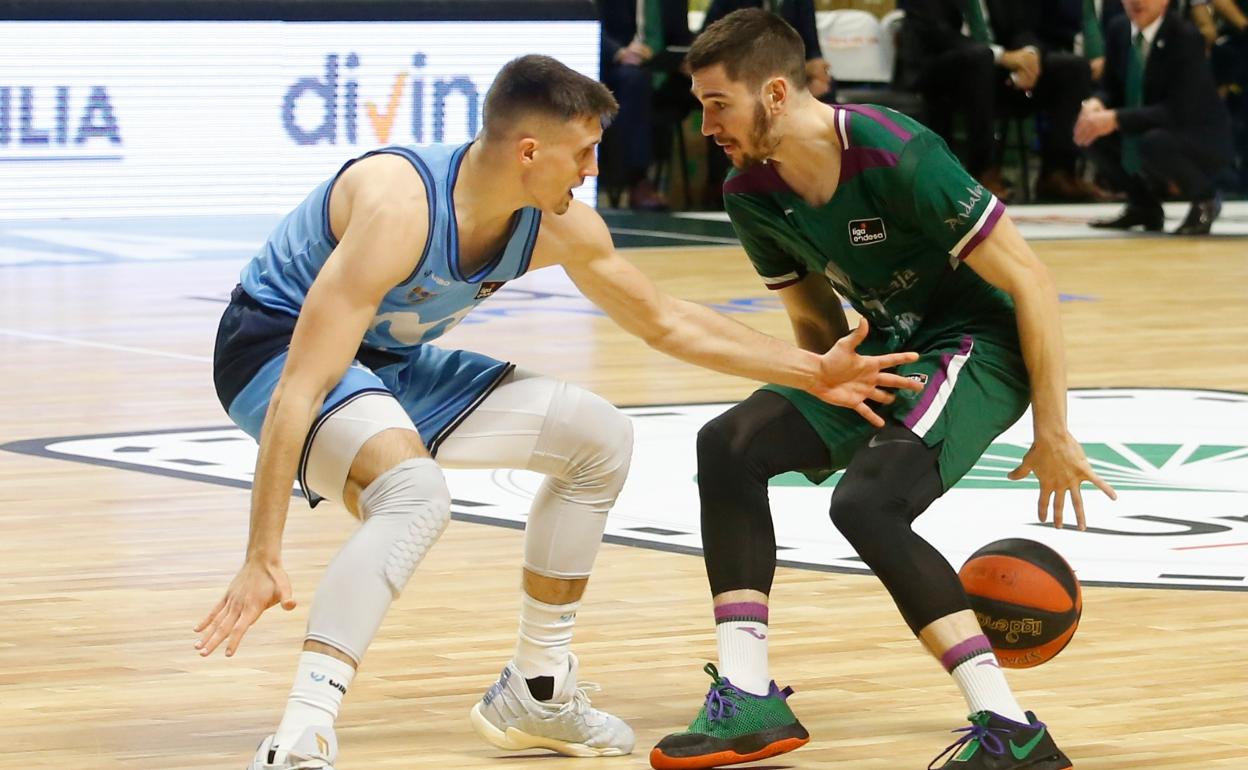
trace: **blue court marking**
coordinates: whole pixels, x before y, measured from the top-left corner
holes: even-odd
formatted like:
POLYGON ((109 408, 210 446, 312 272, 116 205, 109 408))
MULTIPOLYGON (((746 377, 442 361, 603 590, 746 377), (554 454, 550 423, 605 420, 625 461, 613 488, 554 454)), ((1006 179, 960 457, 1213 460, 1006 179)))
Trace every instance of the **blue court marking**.
POLYGON ((70 156, 0 156, 0 162, 32 163, 37 162, 97 162, 120 161, 125 157, 121 155, 87 156, 70 156))

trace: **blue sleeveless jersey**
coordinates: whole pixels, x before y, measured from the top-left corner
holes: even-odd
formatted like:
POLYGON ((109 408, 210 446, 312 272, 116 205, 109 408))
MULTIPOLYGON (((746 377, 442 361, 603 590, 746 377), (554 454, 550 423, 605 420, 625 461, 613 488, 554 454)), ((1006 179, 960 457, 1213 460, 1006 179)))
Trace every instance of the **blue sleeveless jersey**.
POLYGON ((460 271, 457 228, 452 193, 459 169, 469 144, 381 148, 349 162, 332 178, 318 185, 273 231, 264 246, 242 271, 241 284, 247 294, 264 306, 297 316, 312 283, 337 243, 329 224, 329 196, 336 179, 355 161, 380 153, 398 154, 411 162, 425 183, 431 227, 418 264, 404 282, 388 291, 363 339, 364 346, 405 354, 415 353, 418 346, 435 340, 462 320, 476 305, 528 269, 542 214, 535 208, 520 209, 513 219, 511 235, 503 249, 471 276, 460 271))
MULTIPOLYGON (((525 207, 515 213, 510 236, 502 250, 471 276, 460 271, 457 227, 452 192, 468 145, 388 148, 373 151, 344 165, 334 177, 322 183, 278 224, 259 253, 242 269, 241 295, 235 297, 222 319, 214 361, 214 374, 220 398, 232 420, 259 441, 268 406, 284 367, 290 335, 310 287, 336 245, 329 221, 329 197, 335 181, 353 162, 381 152, 404 156, 419 172, 427 191, 430 228, 419 262, 409 276, 385 295, 364 338, 357 359, 327 396, 308 438, 338 409, 357 397, 377 391, 392 394, 406 411, 429 450, 436 456, 438 446, 510 371, 512 365, 475 352, 443 349, 429 344, 457 324, 476 305, 527 270, 540 224, 540 210, 525 207)), ((313 504, 323 496, 307 486, 303 458, 300 464, 300 484, 313 504)), ((320 490, 334 497, 340 490, 320 490)))

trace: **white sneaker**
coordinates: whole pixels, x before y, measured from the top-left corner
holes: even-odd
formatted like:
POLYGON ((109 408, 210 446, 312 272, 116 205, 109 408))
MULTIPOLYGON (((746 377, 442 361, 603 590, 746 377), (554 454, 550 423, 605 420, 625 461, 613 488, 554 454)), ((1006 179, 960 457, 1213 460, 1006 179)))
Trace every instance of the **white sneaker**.
POLYGON ((337 750, 337 742, 332 728, 314 727, 307 729, 290 748, 273 746, 274 735, 267 736, 260 744, 248 770, 334 770, 331 763, 336 760, 337 750))
POLYGON ((635 741, 632 729, 619 718, 591 706, 587 690, 598 690, 597 685, 587 683, 577 687, 577 658, 570 654, 568 672, 549 703, 533 699, 523 676, 511 661, 506 665, 497 681, 471 710, 470 718, 475 731, 491 745, 508 750, 546 748, 571 757, 621 756, 631 752, 635 741))

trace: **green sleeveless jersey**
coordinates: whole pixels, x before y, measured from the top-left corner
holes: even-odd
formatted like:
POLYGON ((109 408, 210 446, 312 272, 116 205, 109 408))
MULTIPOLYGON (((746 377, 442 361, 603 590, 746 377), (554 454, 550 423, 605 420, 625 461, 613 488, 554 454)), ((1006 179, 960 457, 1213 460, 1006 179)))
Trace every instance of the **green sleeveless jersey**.
MULTIPOLYGON (((960 264, 991 231, 1004 211, 1004 205, 969 175, 935 133, 897 111, 870 105, 836 105, 834 122, 843 149, 839 183, 830 202, 813 208, 790 189, 770 163, 730 174, 724 185, 724 205, 739 238, 759 275, 770 289, 779 289, 801 280, 809 272, 822 273, 841 296, 870 321, 873 331, 863 352, 896 351, 913 343, 917 331, 958 326, 1014 326, 1013 305, 1008 296, 960 264)), ((1000 329, 1012 337, 1013 328, 1000 329)))

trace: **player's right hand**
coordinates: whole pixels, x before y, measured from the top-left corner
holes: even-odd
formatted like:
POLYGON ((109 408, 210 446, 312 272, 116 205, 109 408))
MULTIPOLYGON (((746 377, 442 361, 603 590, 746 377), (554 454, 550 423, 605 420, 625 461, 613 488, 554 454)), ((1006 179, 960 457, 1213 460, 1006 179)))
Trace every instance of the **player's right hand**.
POLYGON ((234 654, 246 632, 265 610, 279 603, 285 611, 293 610, 296 605, 289 579, 280 563, 263 563, 249 558, 240 569, 223 597, 194 630, 201 635, 195 646, 201 656, 208 657, 223 641, 228 639, 225 654, 228 658, 234 654))

